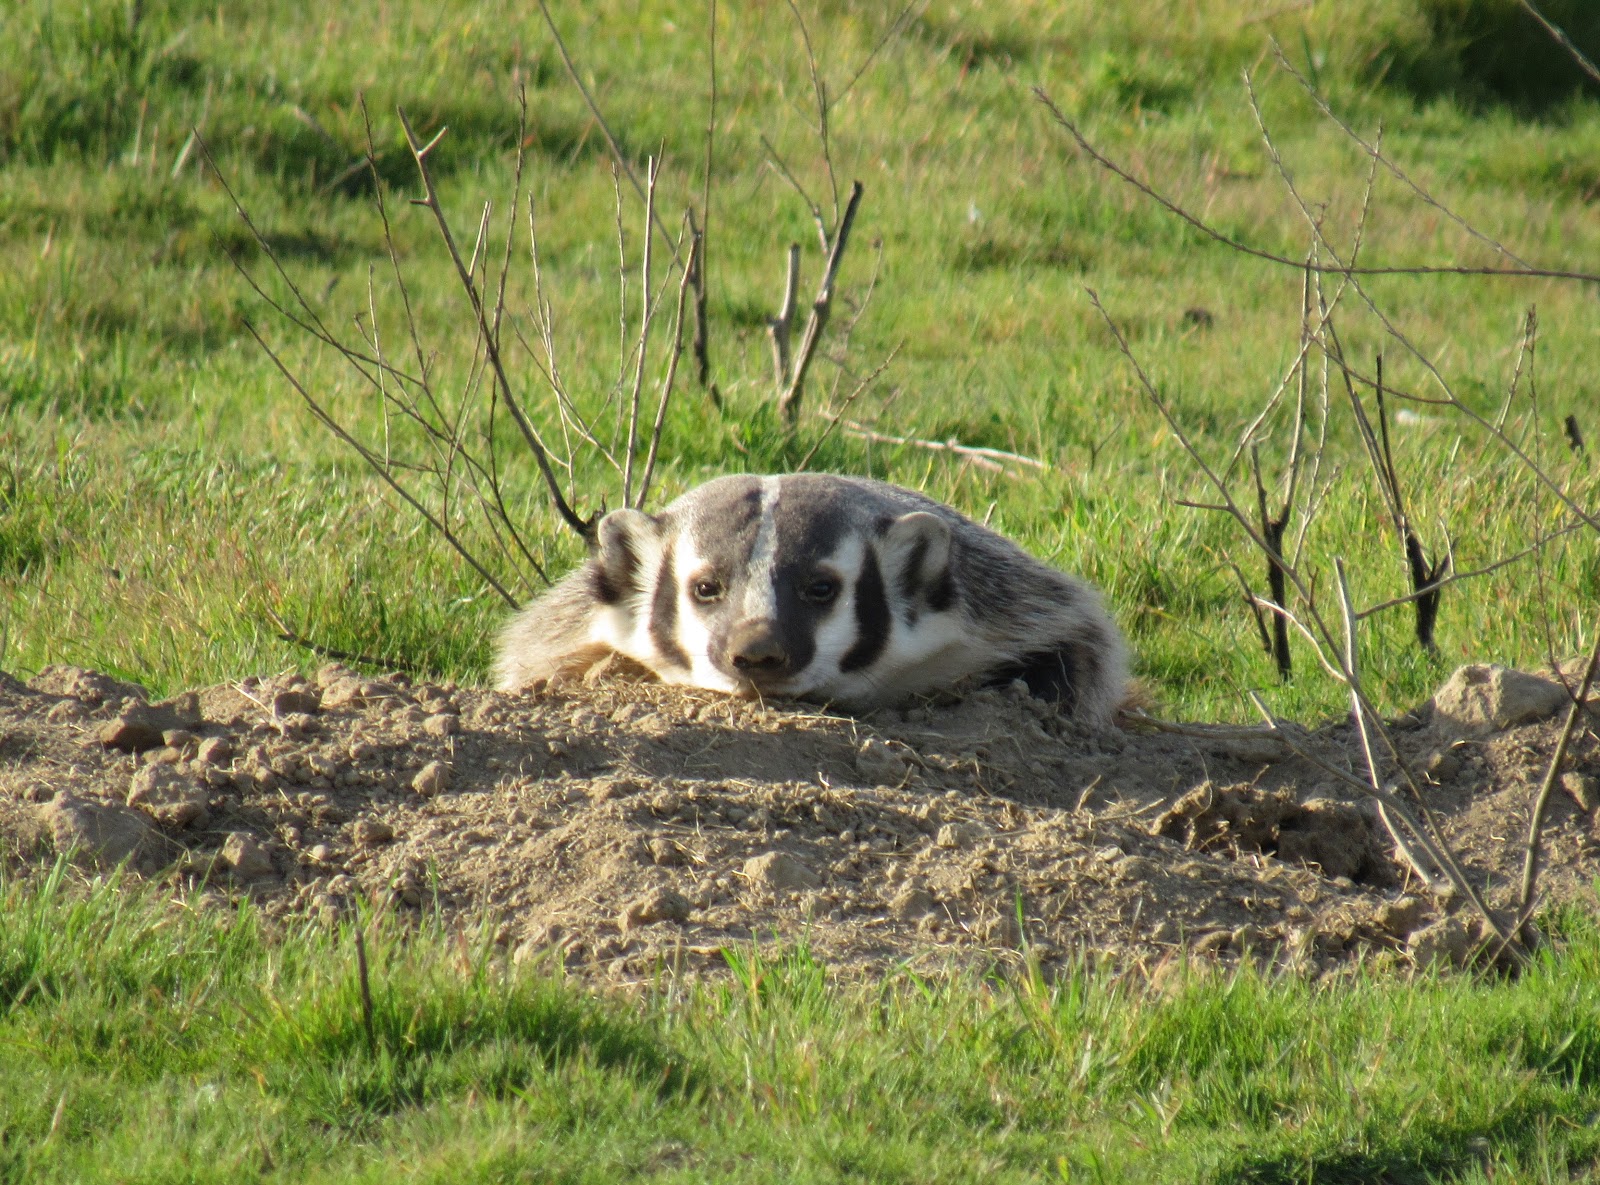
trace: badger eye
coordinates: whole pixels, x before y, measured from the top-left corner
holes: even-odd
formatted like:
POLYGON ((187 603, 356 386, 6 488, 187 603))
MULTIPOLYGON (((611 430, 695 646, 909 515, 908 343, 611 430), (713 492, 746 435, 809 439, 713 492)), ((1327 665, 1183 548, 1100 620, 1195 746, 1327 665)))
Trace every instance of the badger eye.
POLYGON ((712 579, 702 579, 693 583, 692 590, 695 599, 700 602, 705 603, 713 602, 721 598, 724 591, 723 586, 719 581, 712 579))
POLYGON ((804 600, 816 604, 828 604, 835 599, 839 591, 839 585, 837 581, 831 578, 822 577, 812 581, 801 590, 801 596, 804 600))

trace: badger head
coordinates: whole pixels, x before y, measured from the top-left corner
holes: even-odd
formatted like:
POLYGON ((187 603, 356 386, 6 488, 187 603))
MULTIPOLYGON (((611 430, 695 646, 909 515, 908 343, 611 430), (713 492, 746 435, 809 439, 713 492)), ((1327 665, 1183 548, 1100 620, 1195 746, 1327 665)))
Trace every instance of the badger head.
POLYGON ((617 511, 600 520, 591 565, 593 592, 602 609, 595 617, 594 638, 648 667, 664 680, 730 692, 871 703, 889 693, 921 689, 899 686, 900 673, 913 668, 941 679, 966 673, 937 670, 939 653, 959 638, 950 570, 952 527, 936 513, 890 504, 843 479, 821 475, 719 478, 689 493, 656 516, 632 510, 617 511))

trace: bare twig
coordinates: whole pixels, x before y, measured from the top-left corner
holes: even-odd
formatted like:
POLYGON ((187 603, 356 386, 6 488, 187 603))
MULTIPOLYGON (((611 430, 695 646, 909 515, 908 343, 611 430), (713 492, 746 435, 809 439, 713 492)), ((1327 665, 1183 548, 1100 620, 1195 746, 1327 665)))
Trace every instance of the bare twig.
POLYGON ((776 392, 781 396, 791 377, 790 343, 798 293, 801 248, 798 243, 791 243, 787 252, 787 263, 783 301, 777 317, 768 323, 768 333, 772 348, 776 392))
POLYGON ((1401 543, 1412 586, 1416 636, 1420 645, 1429 652, 1436 651, 1434 631, 1442 589, 1440 580, 1448 571, 1451 561, 1448 551, 1437 563, 1430 562, 1408 515, 1393 456, 1383 384, 1383 359, 1381 353, 1376 360, 1376 393, 1380 435, 1374 440, 1372 429, 1352 384, 1349 389, 1359 428, 1391 518, 1395 535, 1401 543))
POLYGON ((718 90, 717 67, 717 0, 708 0, 708 92, 705 158, 702 180, 701 207, 702 226, 695 227, 692 208, 690 214, 690 229, 694 247, 690 270, 695 298, 695 327, 693 347, 698 385, 709 394, 715 406, 722 407, 721 393, 710 379, 709 338, 707 307, 707 260, 709 235, 712 221, 711 204, 711 184, 714 163, 718 90))
POLYGON ((1359 621, 1388 609, 1413 602, 1419 598, 1456 583, 1489 574, 1516 563, 1540 550, 1551 542, 1588 527, 1586 523, 1577 521, 1544 535, 1534 543, 1513 554, 1477 568, 1443 575, 1408 594, 1368 606, 1356 613, 1359 621))
MULTIPOLYGON (((965 445, 953 439, 941 441, 881 433, 855 421, 840 420, 847 435, 870 442, 919 448, 935 452, 945 452, 958 456, 987 471, 1005 473, 1007 464, 1017 464, 1047 472, 1051 468, 1046 462, 1024 455, 991 448, 965 445)), ((824 418, 830 418, 825 411, 824 418)))
POLYGON ((1342 667, 1351 696, 1352 714, 1359 737, 1371 787, 1376 791, 1382 791, 1383 785, 1370 738, 1358 674, 1357 620, 1352 604, 1343 559, 1336 557, 1335 566, 1340 605, 1344 626, 1344 647, 1342 667))
POLYGON ((897 343, 883 361, 852 390, 835 413, 823 413, 828 422, 825 428, 802 459, 794 468, 794 472, 803 472, 822 446, 841 422, 848 422, 843 419, 844 415, 854 403, 887 369, 899 352, 902 343, 897 343))
POLYGON ((634 508, 642 507, 646 504, 664 430, 665 420, 683 347, 683 326, 687 294, 691 285, 690 278, 695 269, 697 256, 702 248, 702 240, 696 236, 691 239, 689 260, 680 280, 673 326, 673 341, 650 438, 647 455, 634 508))
POLYGON ((840 223, 838 188, 832 156, 830 129, 829 125, 831 106, 825 82, 821 78, 809 31, 803 15, 794 0, 786 0, 800 31, 817 111, 817 131, 831 194, 833 219, 836 226, 840 223))
MULTIPOLYGON (((1294 467, 1291 463, 1290 492, 1276 518, 1269 513, 1265 490, 1262 480, 1258 451, 1252 446, 1251 455, 1262 537, 1267 546, 1266 552, 1268 581, 1273 602, 1282 606, 1288 601, 1282 543, 1292 510, 1293 483, 1292 476, 1294 467)), ((1292 660, 1289 648, 1288 628, 1283 616, 1274 616, 1272 637, 1269 652, 1273 655, 1280 677, 1286 681, 1292 674, 1292 660)), ((1258 625, 1263 625, 1258 611, 1258 625)))
MULTIPOLYGON (((538 0, 539 8, 565 67, 570 80, 581 96, 605 138, 613 158, 630 181, 641 201, 645 199, 645 190, 623 152, 617 139, 588 88, 585 84, 549 11, 546 0, 538 0)), ((657 214, 652 221, 654 227, 668 242, 672 242, 672 234, 657 214)), ((679 258, 674 254, 674 263, 679 258)))
MULTIPOLYGON (((1553 789, 1559 779, 1571 740, 1583 711, 1600 662, 1600 638, 1598 638, 1588 658, 1579 688, 1573 698, 1556 746, 1534 802, 1531 814, 1518 900, 1519 913, 1526 913, 1533 902, 1539 870, 1544 820, 1553 789)), ((1525 943, 1531 936, 1524 925, 1523 934, 1525 943)))
POLYGON ((865 74, 878 55, 899 32, 905 27, 914 11, 926 4, 927 0, 910 0, 899 13, 879 40, 868 53, 849 80, 832 99, 834 105, 841 103, 865 74))
POLYGON ((413 200, 429 208, 433 214, 442 238, 455 265, 459 279, 472 307, 499 388, 499 397, 505 404, 534 457, 547 486, 553 503, 564 521, 586 541, 592 537, 596 519, 582 519, 568 503, 557 481, 546 450, 513 391, 501 361, 500 350, 491 333, 481 296, 471 274, 466 271, 438 197, 427 161, 428 154, 444 134, 443 129, 426 146, 419 142, 404 112, 400 109, 399 117, 424 187, 425 198, 413 200))
MULTIPOLYGON (((1224 561, 1235 576, 1241 587, 1246 606, 1250 611, 1257 627, 1264 652, 1271 657, 1275 655, 1273 634, 1269 628, 1266 616, 1242 569, 1229 558, 1224 557, 1224 561)), ((1225 509, 1225 507, 1207 506, 1203 509, 1225 509)))
POLYGON ((405 661, 352 652, 316 643, 288 625, 284 618, 269 606, 264 606, 263 610, 282 641, 310 652, 324 659, 341 663, 350 663, 386 671, 402 671, 414 675, 430 673, 418 665, 405 661))
POLYGON ((814 200, 777 150, 763 134, 760 139, 768 155, 770 166, 783 177, 807 206, 817 233, 821 249, 826 252, 829 246, 829 238, 827 228, 820 205, 814 200))
POLYGON ((1296 80, 1324 117, 1334 124, 1350 139, 1369 155, 1374 165, 1379 165, 1404 184, 1422 201, 1442 214, 1470 236, 1480 241, 1519 266, 1526 268, 1532 266, 1498 241, 1487 235, 1442 203, 1400 168, 1382 151, 1381 142, 1370 143, 1336 113, 1312 83, 1292 63, 1276 39, 1272 36, 1270 43, 1278 66, 1296 80))
POLYGON ((707 287, 704 269, 705 231, 697 226, 692 207, 688 214, 690 237, 697 245, 690 258, 686 274, 694 296, 694 313, 695 325, 691 348, 696 362, 696 378, 699 386, 706 392, 714 407, 721 409, 724 404, 720 390, 710 377, 709 338, 707 303, 707 287))
MULTIPOLYGON (((1033 94, 1044 104, 1058 124, 1072 136, 1082 150, 1097 163, 1208 237, 1244 254, 1270 262, 1298 269, 1308 266, 1305 261, 1282 255, 1249 245, 1220 231, 1141 180, 1098 150, 1077 127, 1054 103, 1042 88, 1036 87, 1033 94)), ((1600 283, 1600 274, 1566 269, 1453 265, 1348 266, 1336 260, 1332 263, 1314 263, 1309 266, 1319 273, 1352 276, 1401 275, 1414 276, 1437 275, 1474 275, 1508 277, 1536 277, 1600 283)))
POLYGON ((835 283, 863 193, 861 181, 852 183, 851 193, 843 214, 837 223, 823 276, 813 303, 788 385, 779 399, 779 411, 791 425, 797 420, 807 374, 822 334, 830 317, 835 283))
POLYGON ((1502 429, 1516 397, 1525 365, 1531 366, 1536 355, 1538 330, 1537 306, 1530 305, 1525 313, 1524 328, 1506 397, 1494 421, 1495 430, 1502 429))
MULTIPOLYGON (((651 300, 652 260, 651 244, 653 239, 649 232, 649 225, 655 214, 655 199, 659 169, 659 158, 651 157, 647 165, 646 215, 646 232, 642 249, 641 279, 641 323, 634 355, 635 369, 628 414, 628 431, 624 457, 623 500, 625 506, 632 506, 633 476, 638 443, 638 429, 643 385, 654 306, 651 300)), ((683 281, 688 282, 692 274, 692 268, 684 268, 683 281)), ((677 365, 675 355, 671 365, 677 365)))
POLYGON ((250 321, 245 319, 245 327, 318 420, 361 457, 380 478, 417 513, 512 607, 519 603, 466 545, 449 525, 436 516, 396 479, 390 465, 354 437, 327 412, 272 349, 250 321))
POLYGON ((1600 69, 1575 45, 1564 31, 1552 22, 1529 0, 1518 0, 1522 7, 1544 28, 1547 33, 1563 47, 1591 80, 1600 83, 1600 69))

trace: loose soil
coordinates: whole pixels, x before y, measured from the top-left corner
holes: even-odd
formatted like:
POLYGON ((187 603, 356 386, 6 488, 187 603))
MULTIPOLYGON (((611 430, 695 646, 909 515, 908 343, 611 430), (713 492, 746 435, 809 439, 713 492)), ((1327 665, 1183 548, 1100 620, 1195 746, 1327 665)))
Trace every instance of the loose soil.
MULTIPOLYGON (((249 896, 271 917, 336 917, 357 901, 450 924, 487 925, 515 959, 549 957, 582 974, 631 981, 662 973, 725 974, 724 950, 754 943, 802 943, 842 975, 878 974, 902 964, 926 975, 1034 956, 1048 972, 1081 955, 1154 966, 1178 952, 1224 961, 1256 957, 1317 976, 1359 958, 1465 961, 1493 957, 1470 908, 1401 861, 1372 804, 1353 786, 1263 735, 1193 727, 1194 736, 1123 728, 1090 733, 1018 688, 853 718, 802 705, 759 704, 617 676, 569 689, 518 695, 365 676, 331 665, 316 678, 247 679, 150 705, 142 689, 81 668, 50 667, 25 685, 0 674, 0 834, 22 876, 69 850, 86 869, 119 862, 218 908, 249 896)), ((1404 757, 1426 777, 1425 798, 1470 878, 1502 910, 1513 902, 1531 805, 1565 713, 1468 740, 1451 739, 1424 708, 1392 726, 1404 757)), ((1591 905, 1600 858, 1594 811, 1600 749, 1593 703, 1550 807, 1542 900, 1591 905)), ((1360 771, 1358 742, 1347 722, 1303 733, 1298 744, 1338 769, 1360 771)))

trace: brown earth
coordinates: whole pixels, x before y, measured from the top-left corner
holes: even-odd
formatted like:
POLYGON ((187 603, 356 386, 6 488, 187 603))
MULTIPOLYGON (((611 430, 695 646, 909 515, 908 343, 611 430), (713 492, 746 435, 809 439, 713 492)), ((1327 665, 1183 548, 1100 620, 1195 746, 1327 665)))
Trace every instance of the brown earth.
MULTIPOLYGON (((361 897, 382 908, 489 926, 519 960, 548 952, 574 970, 630 981, 670 968, 719 973, 723 948, 756 941, 802 942, 844 974, 878 973, 902 963, 924 973, 1010 960, 1027 947, 1048 970, 1082 953, 1149 965, 1182 950, 1225 961, 1251 956, 1315 974, 1386 951, 1421 962, 1486 957, 1473 911, 1397 859, 1394 844, 1357 788, 1263 736, 1237 730, 1085 732, 1018 688, 853 719, 798 705, 767 705, 616 677, 572 690, 517 695, 362 676, 329 666, 317 678, 248 679, 150 705, 141 689, 80 668, 50 667, 25 685, 0 674, 0 834, 24 871, 69 850, 86 870, 128 860, 136 871, 219 907, 248 894, 270 915, 336 915, 361 897)), ((1556 695, 1535 705, 1531 722, 1463 727, 1427 706, 1392 726, 1404 756, 1428 777, 1425 796, 1472 880, 1502 909, 1513 899, 1531 803, 1564 717, 1556 695)), ((1543 900, 1593 902, 1600 857, 1594 812, 1600 752, 1593 704, 1549 813, 1543 900)), ((1343 722, 1303 735, 1298 743, 1339 769, 1360 770, 1352 729, 1343 722)))

